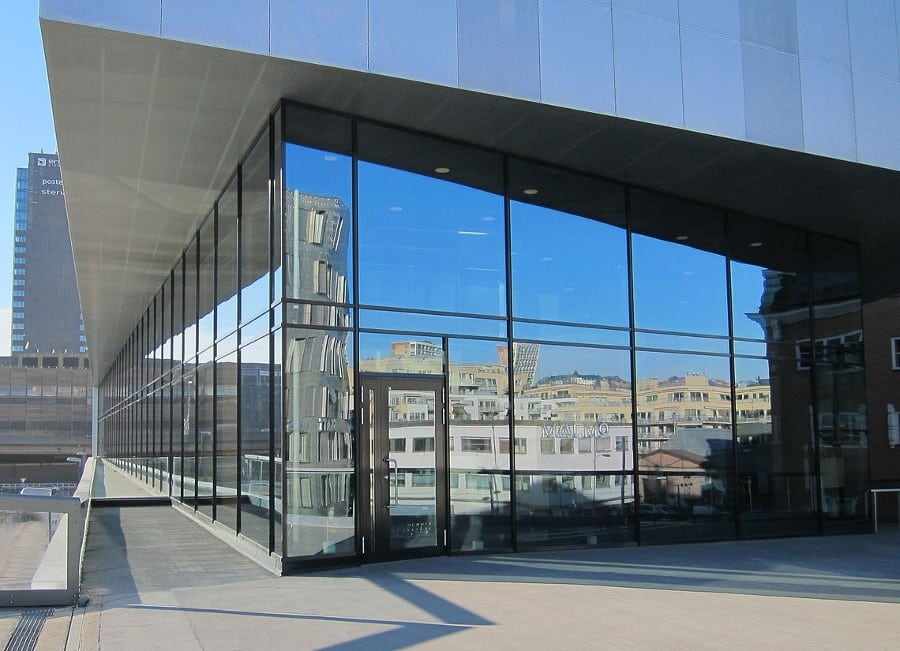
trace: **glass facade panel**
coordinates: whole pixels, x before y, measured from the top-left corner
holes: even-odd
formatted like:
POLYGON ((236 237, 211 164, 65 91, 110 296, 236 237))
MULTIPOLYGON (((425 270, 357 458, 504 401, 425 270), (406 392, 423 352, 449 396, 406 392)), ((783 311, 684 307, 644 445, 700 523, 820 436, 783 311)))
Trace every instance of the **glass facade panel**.
POLYGON ((375 334, 361 333, 359 337, 359 372, 376 373, 409 374, 421 375, 430 374, 441 375, 444 371, 444 354, 442 340, 433 337, 423 338, 410 338, 401 334, 375 334))
POLYGON ((458 551, 511 549, 512 543, 510 454, 509 443, 509 358, 507 345, 491 341, 451 340, 449 344, 449 404, 448 408, 450 464, 450 513, 451 549, 458 551))
POLYGON ((217 244, 216 267, 216 338, 220 339, 232 333, 237 326, 238 256, 238 193, 237 178, 235 177, 217 203, 217 244))
POLYGON ((352 236, 352 166, 351 157, 288 143, 285 147, 285 181, 286 187, 284 209, 284 294, 286 298, 343 303, 352 302, 352 258, 349 244, 352 236))
POLYGON ((502 159, 498 156, 379 127, 359 125, 359 227, 360 300, 361 304, 503 316, 506 311, 506 280, 504 214, 502 191, 502 159))
POLYGON ((237 351, 216 359, 215 416, 215 492, 216 520, 237 532, 237 514, 241 496, 239 489, 241 479, 238 462, 238 380, 239 374, 237 351))
POLYGON ((638 352, 636 356, 637 388, 639 489, 641 497, 641 542, 655 542, 733 537, 735 533, 733 518, 733 451, 731 383, 728 357, 702 356, 688 354, 638 352))
POLYGON ((515 342, 513 346, 515 396, 516 523, 519 547, 562 546, 590 546, 633 539, 633 529, 629 524, 634 503, 633 484, 633 454, 632 393, 629 351, 625 350, 592 349, 574 346, 551 346, 515 342))
POLYGON ((198 278, 198 354, 211 347, 215 339, 215 274, 216 242, 215 236, 216 224, 215 214, 210 214, 201 226, 198 236, 198 257, 199 261, 198 278))
POLYGON ((188 246, 184 255, 184 363, 193 363, 197 350, 197 329, 198 307, 197 301, 198 261, 197 238, 195 237, 188 246))
MULTIPOLYGON (((865 528, 865 491, 869 484, 858 252, 849 244, 739 215, 450 142, 286 104, 274 114, 218 201, 145 311, 102 385, 102 452, 155 488, 181 500, 291 564, 311 564, 334 557, 366 561, 389 554, 493 551, 853 531, 865 528), (384 423, 372 428, 354 404, 354 391, 385 398, 384 423)), ((26 427, 33 400, 85 401, 87 389, 54 387, 35 375, 23 386, 5 388, 0 374, 0 399, 22 402, 26 427)))
POLYGON ((812 311, 812 349, 814 388, 813 414, 820 459, 821 507, 825 528, 867 531, 866 491, 868 478, 868 440, 866 414, 859 265, 855 248, 843 242, 813 235, 810 239, 813 302, 812 311))
POLYGON ((270 420, 272 368, 270 361, 270 336, 265 336, 240 348, 239 398, 240 426, 241 510, 241 533, 267 549, 269 545, 269 511, 275 499, 272 477, 275 470, 270 454, 270 420))
POLYGON ((353 436, 349 366, 349 333, 345 331, 325 331, 291 328, 286 330, 284 359, 285 433, 287 448, 284 452, 285 476, 285 556, 304 556, 354 553, 353 487, 354 483, 353 436))
POLYGON ((197 394, 196 409, 197 448, 196 453, 197 506, 199 511, 212 518, 213 514, 213 502, 212 497, 214 493, 215 459, 214 437, 215 429, 215 366, 212 347, 199 354, 196 372, 196 390, 197 394))
POLYGON ((621 186, 600 183, 577 176, 545 171, 544 167, 516 162, 511 168, 512 200, 510 206, 513 297, 514 316, 557 322, 622 326, 629 325, 628 300, 627 247, 626 229, 603 222, 622 223, 624 212, 624 193, 621 186))

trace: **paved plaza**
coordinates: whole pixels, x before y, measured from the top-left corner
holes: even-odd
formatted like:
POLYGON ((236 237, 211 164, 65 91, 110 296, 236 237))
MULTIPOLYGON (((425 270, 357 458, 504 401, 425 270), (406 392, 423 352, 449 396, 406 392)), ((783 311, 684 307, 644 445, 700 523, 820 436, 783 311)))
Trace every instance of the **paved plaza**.
MULTIPOLYGON (((169 506, 108 506, 93 509, 84 574, 84 592, 92 598, 86 608, 59 609, 46 621, 37 649, 167 649, 342 649, 565 649, 611 647, 622 649, 771 649, 900 649, 900 534, 894 529, 875 536, 843 536, 498 555, 443 557, 350 568, 276 578, 169 506)), ((129 479, 107 466, 97 481, 139 494, 129 479)), ((0 610, 0 644, 14 617, 0 610)))

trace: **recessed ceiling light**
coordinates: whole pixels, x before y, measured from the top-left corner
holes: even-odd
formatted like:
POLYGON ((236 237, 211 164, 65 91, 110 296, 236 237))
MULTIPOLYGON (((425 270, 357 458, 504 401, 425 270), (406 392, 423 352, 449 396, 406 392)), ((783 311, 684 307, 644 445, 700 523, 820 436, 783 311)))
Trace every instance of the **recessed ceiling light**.
POLYGON ((403 210, 403 208, 399 206, 391 206, 390 205, 389 210, 395 212, 399 212, 403 210))
POLYGON ((436 167, 438 168, 434 168, 434 171, 439 174, 446 174, 450 172, 450 168, 444 167, 436 167))
POLYGON ((337 156, 333 155, 324 155, 324 160, 331 162, 332 162, 337 160, 337 156))
POLYGON ((689 240, 689 236, 685 235, 681 234, 683 235, 679 235, 674 238, 678 241, 685 241, 689 240))
POLYGON ((763 246, 763 242, 760 241, 750 242, 750 247, 755 248, 757 248, 763 246))
POLYGON ((484 236, 488 234, 481 231, 475 231, 459 230, 458 233, 459 235, 468 236, 484 236))
POLYGON ((527 188, 523 190, 523 194, 528 195, 536 195, 540 192, 537 189, 533 188, 527 188))

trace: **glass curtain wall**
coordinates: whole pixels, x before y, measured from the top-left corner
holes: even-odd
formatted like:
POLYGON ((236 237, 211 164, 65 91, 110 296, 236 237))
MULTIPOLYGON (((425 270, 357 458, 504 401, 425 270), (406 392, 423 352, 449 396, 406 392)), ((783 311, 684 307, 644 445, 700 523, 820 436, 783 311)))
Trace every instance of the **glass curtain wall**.
MULTIPOLYGON (((305 561, 360 555, 359 532, 369 517, 357 505, 368 477, 369 450, 359 450, 358 376, 433 375, 443 378, 442 405, 392 391, 389 450, 414 470, 417 456, 446 459, 445 482, 449 552, 681 541, 852 530, 864 523, 867 452, 858 264, 855 246, 776 224, 385 125, 284 103, 265 125, 138 324, 103 383, 102 430, 105 454, 172 496, 284 558, 305 561), (441 408, 447 416, 444 440, 414 435, 417 415, 433 419, 441 408)), ((409 471, 407 490, 426 476, 409 471)))

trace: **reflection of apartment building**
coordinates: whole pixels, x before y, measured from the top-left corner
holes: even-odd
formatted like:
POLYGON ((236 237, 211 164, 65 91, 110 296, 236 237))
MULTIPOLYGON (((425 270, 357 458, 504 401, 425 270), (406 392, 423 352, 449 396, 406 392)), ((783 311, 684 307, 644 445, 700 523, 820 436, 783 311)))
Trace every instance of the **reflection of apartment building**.
MULTIPOLYGON (((732 389, 728 382, 698 372, 663 379, 653 378, 639 381, 637 385, 637 446, 643 450, 657 449, 682 429, 718 429, 732 431, 732 389)), ((588 426, 603 424, 607 426, 630 423, 632 416, 632 389, 630 383, 617 376, 583 375, 576 373, 541 378, 516 393, 516 422, 538 421, 588 426)), ((450 389, 450 418, 454 421, 487 421, 506 420, 508 407, 508 373, 502 353, 497 364, 451 363, 448 370, 450 389)), ((736 415, 744 436, 751 440, 766 436, 772 427, 771 390, 765 378, 742 383, 734 389, 736 415)), ((399 341, 391 344, 392 354, 388 357, 366 360, 365 371, 415 373, 425 370, 433 374, 441 373, 442 361, 439 345, 429 342, 399 341)))

